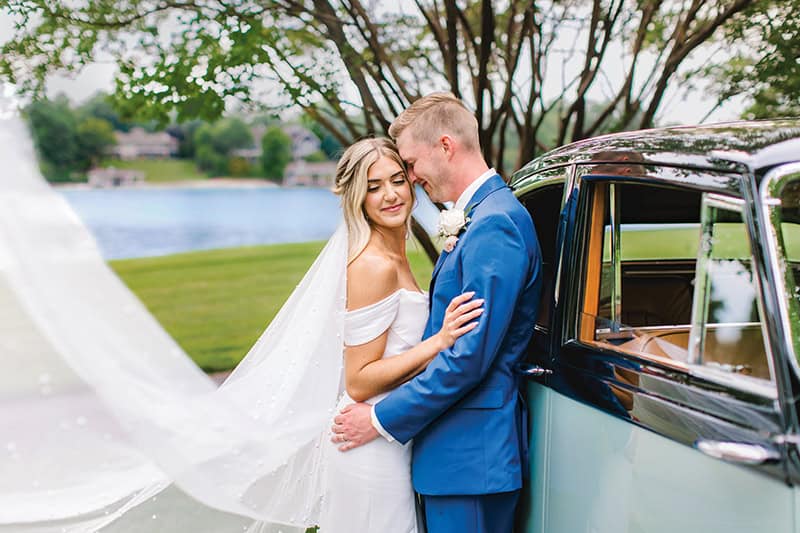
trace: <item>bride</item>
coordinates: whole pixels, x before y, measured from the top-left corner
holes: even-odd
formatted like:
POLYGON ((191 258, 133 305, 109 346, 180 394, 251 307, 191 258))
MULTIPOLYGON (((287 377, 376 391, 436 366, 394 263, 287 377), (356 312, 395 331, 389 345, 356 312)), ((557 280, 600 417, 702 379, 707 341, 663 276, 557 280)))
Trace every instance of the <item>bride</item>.
POLYGON ((0 532, 231 531, 302 533, 308 526, 321 525, 321 533, 382 531, 404 533, 416 530, 407 446, 377 440, 360 449, 341 454, 330 440, 329 427, 337 407, 356 400, 372 401, 421 371, 439 350, 470 330, 481 304, 464 294, 452 301, 442 331, 420 343, 429 304, 411 275, 404 249, 414 195, 396 150, 389 140, 369 139, 353 144, 339 162, 336 190, 342 196, 345 224, 338 229, 274 320, 220 388, 205 376, 104 263, 91 236, 62 197, 52 191, 37 172, 34 151, 19 117, 0 116, 0 154, 6 168, 0 196, 0 355, 6 371, 0 378, 0 427, 4 428, 0 459, 0 532))
MULTIPOLYGON (((428 313, 428 299, 413 277, 405 252, 414 193, 394 144, 386 138, 360 140, 343 154, 337 170, 335 192, 341 196, 349 238, 347 277, 347 310, 344 321, 344 372, 346 390, 336 409, 354 402, 376 403, 392 389, 420 373, 439 352, 451 346, 457 338, 474 328, 477 323, 471 321, 482 313, 481 300, 471 300, 471 292, 454 298, 448 309, 443 328, 436 334, 420 343, 428 313)), ((337 452, 335 442, 327 445, 327 503, 323 508, 320 524, 322 533, 378 531, 404 533, 417 531, 413 491, 410 476, 411 446, 379 439, 347 453, 337 452)))

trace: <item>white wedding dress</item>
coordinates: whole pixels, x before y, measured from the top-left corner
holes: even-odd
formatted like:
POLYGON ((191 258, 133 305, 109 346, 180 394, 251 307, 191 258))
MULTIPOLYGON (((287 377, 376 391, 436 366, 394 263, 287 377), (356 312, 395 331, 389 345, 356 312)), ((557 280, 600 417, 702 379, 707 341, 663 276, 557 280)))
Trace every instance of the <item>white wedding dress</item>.
MULTIPOLYGON (((326 499, 323 503, 320 521, 320 533, 353 533, 357 532, 414 533, 419 531, 415 509, 415 497, 411 483, 411 442, 405 445, 379 438, 363 446, 346 452, 338 452, 337 445, 328 441, 325 451, 326 479, 326 499)), ((359 345, 373 340, 388 329, 387 343, 383 357, 389 357, 402 353, 420 342, 428 315, 428 299, 425 293, 400 289, 377 303, 346 313, 344 323, 345 345, 359 345)), ((345 392, 339 402, 339 409, 353 402, 345 392)), ((385 397, 385 393, 367 400, 371 404, 385 397)))
POLYGON ((50 188, 38 172, 33 146, 16 111, 6 104, 0 89, 0 158, 5 164, 0 180, 0 366, 0 385, 0 533, 139 533, 143 531, 209 533, 304 533, 308 527, 322 523, 321 533, 416 532, 408 447, 380 440, 343 454, 330 445, 330 425, 337 406, 349 401, 342 397, 343 340, 357 344, 390 329, 386 355, 398 354, 419 342, 428 306, 424 294, 401 291, 367 309, 345 313, 348 234, 340 227, 265 332, 223 385, 218 388, 193 362, 104 262, 92 237, 64 199, 50 188))

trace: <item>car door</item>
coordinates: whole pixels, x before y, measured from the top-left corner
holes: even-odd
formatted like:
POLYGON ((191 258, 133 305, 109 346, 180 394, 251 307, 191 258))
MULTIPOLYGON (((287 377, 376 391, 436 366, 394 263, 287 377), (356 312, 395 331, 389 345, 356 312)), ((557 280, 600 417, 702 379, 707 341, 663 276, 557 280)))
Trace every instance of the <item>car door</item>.
MULTIPOLYGON (((765 326, 761 290, 754 269, 748 227, 751 221, 731 176, 702 176, 678 169, 628 168, 623 177, 617 168, 577 167, 563 199, 561 238, 555 255, 561 254, 547 328, 537 328, 528 363, 554 371, 551 376, 530 379, 527 392, 532 420, 530 435, 530 471, 523 530, 531 532, 695 532, 793 531, 794 494, 786 479, 787 458, 780 437, 785 429, 765 326), (700 190, 703 183, 714 183, 718 190, 700 190)), ((536 202, 523 194, 523 202, 536 202)))

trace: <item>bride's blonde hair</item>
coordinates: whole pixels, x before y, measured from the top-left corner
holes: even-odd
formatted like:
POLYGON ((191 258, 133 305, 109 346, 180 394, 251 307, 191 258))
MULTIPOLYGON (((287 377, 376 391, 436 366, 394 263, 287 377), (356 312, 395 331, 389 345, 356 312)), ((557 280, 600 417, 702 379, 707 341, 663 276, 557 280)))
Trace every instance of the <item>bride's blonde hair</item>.
MULTIPOLYGON (((408 180, 404 164, 395 145, 390 139, 380 137, 360 140, 348 147, 341 157, 337 165, 335 180, 334 193, 341 196, 341 204, 348 233, 348 264, 358 256, 366 246, 369 240, 371 231, 369 222, 364 211, 364 203, 367 195, 368 183, 368 172, 371 166, 382 157, 387 157, 395 162, 403 169, 404 177, 408 180)), ((414 188, 409 182, 412 204, 415 200, 414 188)), ((411 216, 407 222, 407 231, 410 231, 411 216)))

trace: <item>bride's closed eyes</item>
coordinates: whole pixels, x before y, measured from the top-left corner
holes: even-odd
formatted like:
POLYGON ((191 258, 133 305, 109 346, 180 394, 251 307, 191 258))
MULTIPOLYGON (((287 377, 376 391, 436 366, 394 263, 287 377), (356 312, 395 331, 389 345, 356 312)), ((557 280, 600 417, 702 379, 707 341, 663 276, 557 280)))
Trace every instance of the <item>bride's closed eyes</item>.
MULTIPOLYGON (((396 186, 400 186, 404 185, 407 181, 404 174, 400 172, 391 177, 391 183, 396 186)), ((368 181, 368 185, 367 192, 375 192, 381 189, 381 180, 376 179, 372 180, 372 179, 368 181)))

